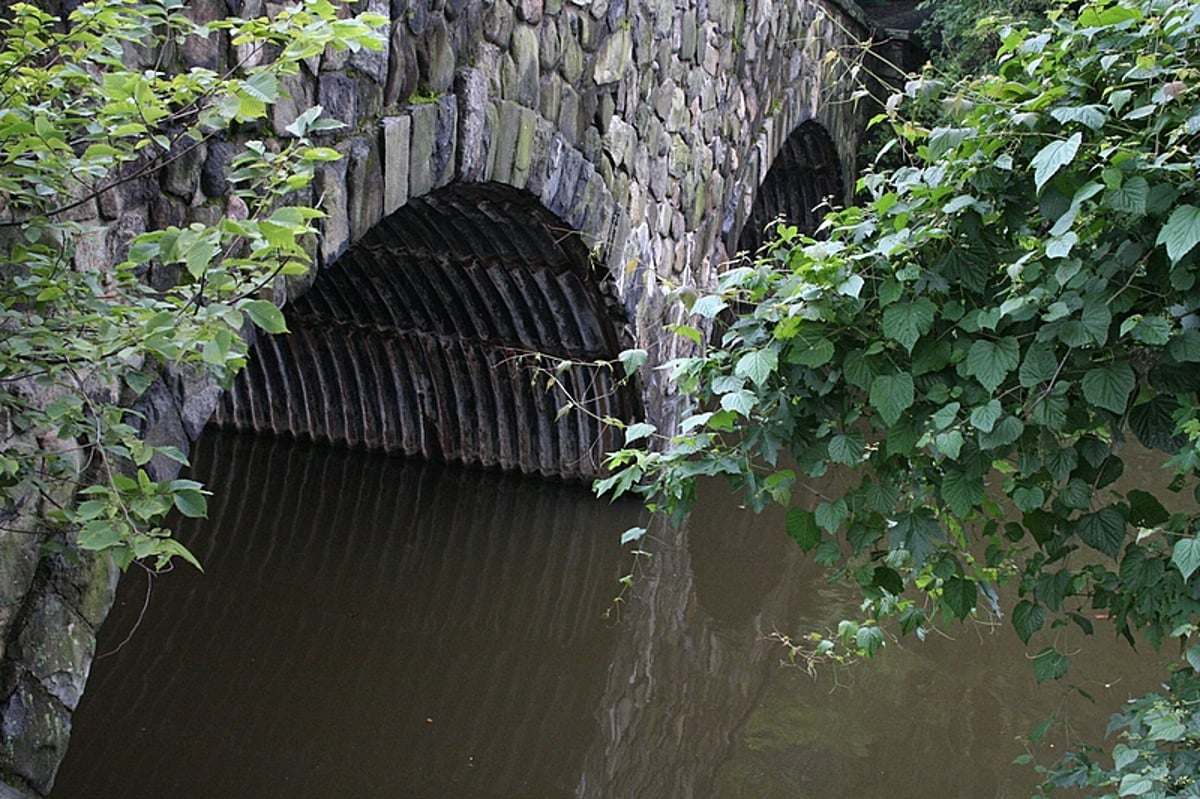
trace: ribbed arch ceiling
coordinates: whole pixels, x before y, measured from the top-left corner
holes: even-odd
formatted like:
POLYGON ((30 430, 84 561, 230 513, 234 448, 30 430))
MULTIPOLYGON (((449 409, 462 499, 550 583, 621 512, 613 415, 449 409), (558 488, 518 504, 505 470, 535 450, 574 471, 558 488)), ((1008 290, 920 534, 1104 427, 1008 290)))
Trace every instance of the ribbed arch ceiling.
POLYGON ((530 196, 499 184, 458 185, 412 201, 380 223, 318 277, 311 289, 285 308, 290 334, 259 339, 250 363, 227 394, 215 420, 218 426, 570 479, 595 477, 612 433, 597 418, 635 418, 639 401, 633 386, 617 386, 606 368, 576 367, 554 376, 561 385, 550 391, 534 377, 530 353, 540 353, 551 368, 560 361, 614 361, 621 348, 616 326, 619 304, 608 301, 582 242, 530 196), (566 392, 590 412, 560 415, 566 392))
POLYGON ((832 139, 820 123, 810 120, 801 124, 786 140, 758 191, 753 208, 741 231, 737 250, 753 254, 766 240, 764 229, 775 219, 781 217, 789 224, 795 225, 805 233, 814 234, 824 214, 819 208, 830 196, 837 202, 843 198, 840 162, 832 139))

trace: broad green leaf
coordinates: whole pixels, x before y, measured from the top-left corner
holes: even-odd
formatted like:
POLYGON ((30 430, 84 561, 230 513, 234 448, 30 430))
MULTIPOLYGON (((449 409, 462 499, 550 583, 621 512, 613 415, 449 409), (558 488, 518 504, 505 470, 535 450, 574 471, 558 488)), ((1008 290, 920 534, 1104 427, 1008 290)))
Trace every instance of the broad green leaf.
POLYGON ((918 339, 932 329, 935 313, 935 306, 927 297, 921 297, 910 303, 899 303, 887 306, 883 314, 883 332, 885 336, 898 342, 911 352, 918 339))
POLYGON ((1171 560, 1186 580, 1190 578, 1200 566, 1200 538, 1193 537, 1189 538, 1182 538, 1175 543, 1171 560))
POLYGON ((720 295, 706 295, 695 300, 690 309, 690 314, 700 316, 707 319, 713 319, 722 311, 728 307, 720 295))
POLYGON ((1104 366, 1090 370, 1082 378, 1081 385, 1085 399, 1090 403, 1118 414, 1124 414, 1130 395, 1135 387, 1136 377, 1130 365, 1124 361, 1115 361, 1104 366))
POLYGON ((652 424, 642 422, 631 424, 625 429, 625 446, 648 437, 657 431, 657 427, 652 424))
POLYGON ((1140 216, 1145 215, 1149 191, 1149 185, 1145 179, 1139 175, 1135 175, 1122 183, 1119 188, 1108 190, 1103 197, 1106 204, 1115 211, 1140 216))
POLYGON ((1140 796, 1150 792, 1154 787, 1154 782, 1147 774, 1138 772, 1123 775, 1118 788, 1119 796, 1140 796))
POLYGON ((1126 536, 1126 522, 1118 510, 1112 507, 1106 507, 1097 512, 1086 514, 1077 519, 1076 528, 1080 539, 1093 548, 1116 559, 1126 536))
POLYGON ((832 502, 824 501, 818 504, 815 513, 816 524, 831 534, 836 534, 838 529, 849 516, 849 510, 845 500, 840 498, 832 502))
POLYGON ((1031 636, 1042 628, 1045 622, 1045 614, 1041 606, 1026 599, 1017 603, 1012 612, 1012 622, 1015 630, 1023 643, 1028 644, 1031 636))
POLYGON ((647 530, 645 527, 635 526, 628 529, 621 534, 620 539, 621 546, 639 540, 646 534, 647 530))
POLYGON ((1019 360, 1019 345, 1016 339, 1010 336, 997 341, 981 340, 975 341, 968 350, 965 366, 966 374, 977 378, 982 385, 990 392, 994 392, 1011 371, 1017 367, 1019 360))
POLYGON ((828 446, 828 452, 831 460, 837 463, 848 466, 856 466, 861 459, 865 446, 862 434, 857 431, 851 431, 844 434, 837 435, 830 439, 828 446))
POLYGON ((618 355, 618 359, 621 363, 624 369, 625 376, 627 377, 633 374, 647 362, 648 358, 648 352, 644 349, 637 348, 623 350, 618 355))
POLYGON ((983 501, 985 494, 983 480, 969 475, 959 470, 947 470, 942 479, 941 492, 943 498, 950 509, 957 517, 964 518, 983 501))
POLYGON ((774 350, 765 349, 747 352, 739 358, 735 367, 735 375, 749 379, 761 388, 778 366, 778 356, 774 350))
POLYGON ((272 335, 287 332, 286 322, 283 313, 272 302, 265 300, 250 300, 243 303, 240 307, 259 328, 272 335))
POLYGON ((805 552, 809 552, 821 542, 822 534, 814 513, 797 508, 791 508, 788 513, 786 519, 786 529, 789 536, 796 541, 805 552))
POLYGON ((892 425, 898 420, 903 412, 914 404, 914 383, 911 375, 906 372, 892 375, 880 375, 872 381, 869 398, 871 403, 878 411, 885 424, 892 425))
POLYGON ((1185 204, 1176 208, 1160 231, 1155 243, 1165 245, 1168 256, 1173 263, 1177 263, 1200 242, 1200 209, 1190 204, 1185 204))
POLYGON ((953 577, 944 584, 942 597, 943 601, 958 619, 964 619, 974 611, 978 594, 978 584, 969 578, 953 577))
POLYGON ((1040 651, 1034 658, 1034 666, 1035 678, 1038 683, 1047 682, 1065 676, 1069 668, 1069 660, 1067 656, 1050 647, 1040 651))
POLYGON ((1058 372, 1058 362, 1050 348, 1042 343, 1029 347, 1018 371, 1018 380, 1023 387, 1030 388, 1053 379, 1058 372))
POLYGON ((1034 157, 1032 161, 1035 171, 1034 177, 1036 189, 1040 192, 1043 186, 1062 168, 1070 164, 1074 159, 1082 142, 1082 135, 1079 131, 1064 140, 1056 140, 1043 147, 1034 157))
POLYGON ((185 516, 191 518, 207 518, 207 501, 202 491, 195 489, 178 489, 174 492, 173 503, 176 509, 185 516))
POLYGON ((990 432, 1003 413, 1000 401, 993 399, 984 405, 978 406, 971 411, 970 422, 973 427, 983 432, 990 432))

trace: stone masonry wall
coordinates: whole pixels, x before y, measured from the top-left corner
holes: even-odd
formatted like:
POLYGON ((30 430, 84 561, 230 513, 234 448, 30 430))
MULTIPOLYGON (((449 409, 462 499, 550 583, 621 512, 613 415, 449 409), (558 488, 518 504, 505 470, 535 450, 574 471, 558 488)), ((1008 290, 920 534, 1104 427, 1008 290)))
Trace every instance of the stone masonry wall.
MULTIPOLYGON (((329 141, 346 156, 320 172, 310 200, 329 213, 316 251, 320 268, 331 267, 351 243, 409 200, 455 182, 499 183, 529 192, 580 236, 619 294, 629 320, 628 339, 650 350, 653 363, 672 357, 677 344, 663 333, 666 292, 681 285, 708 285, 734 245, 762 180, 785 139, 803 122, 815 119, 832 135, 844 165, 850 165, 861 127, 843 62, 825 57, 832 51, 847 52, 869 29, 850 0, 408 0, 364 0, 345 9, 375 11, 390 19, 383 52, 331 53, 315 59, 286 87, 292 97, 275 108, 271 129, 250 134, 283 137, 285 125, 316 102, 347 126, 329 141)), ((111 603, 117 575, 108 559, 40 554, 36 503, 32 497, 0 535, 0 799, 48 794, 95 650, 95 634, 111 603)), ((131 235, 156 227, 214 218, 225 211, 228 168, 238 142, 213 140, 155 176, 123 184, 72 214, 105 227, 80 241, 77 259, 80 268, 104 268, 118 261, 131 235)), ((146 398, 147 436, 186 447, 207 421, 219 396, 215 387, 170 374, 146 398)), ((240 55, 220 38, 185 40, 172 55, 181 66, 225 67, 240 55)), ((278 7, 260 0, 192 0, 188 7, 197 20, 268 13, 278 7)), ((668 387, 649 385, 644 406, 658 408, 668 387)), ((279 286, 280 303, 307 284, 279 286)))

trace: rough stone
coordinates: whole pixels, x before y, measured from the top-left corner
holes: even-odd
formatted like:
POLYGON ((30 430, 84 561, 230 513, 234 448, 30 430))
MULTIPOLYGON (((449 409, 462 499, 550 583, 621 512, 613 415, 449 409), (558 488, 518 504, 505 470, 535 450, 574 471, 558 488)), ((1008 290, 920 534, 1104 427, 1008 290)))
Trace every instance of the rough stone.
POLYGON ((347 159, 348 214, 349 218, 351 241, 357 240, 379 222, 383 215, 384 195, 384 179, 377 141, 366 137, 356 137, 349 142, 347 159))
POLYGON ((411 107, 411 132, 409 186, 409 196, 419 196, 427 193, 435 186, 435 179, 433 159, 435 150, 438 109, 436 103, 411 107))
POLYGON ((384 191, 383 214, 390 214, 405 204, 409 196, 409 179, 411 120, 409 116, 384 118, 381 123, 381 129, 383 140, 383 153, 384 191))
MULTIPOLYGON (((377 34, 381 45, 380 50, 361 49, 356 52, 351 52, 350 59, 350 65, 371 80, 380 85, 385 84, 388 79, 389 71, 389 60, 390 38, 387 34, 387 28, 385 27, 377 34)), ((365 10, 371 13, 378 14, 386 18, 390 15, 390 4, 388 0, 368 0, 365 10)))
POLYGON ((516 12, 519 19, 533 26, 537 26, 542 21, 544 10, 544 4, 543 0, 517 0, 516 4, 516 12))
POLYGON ((27 675, 22 675, 15 689, 0 706, 0 751, 14 773, 26 782, 31 789, 42 795, 48 794, 60 762, 65 754, 70 728, 70 716, 66 708, 43 691, 40 686, 27 675))
POLYGON ((200 172, 200 186, 205 195, 211 198, 222 197, 228 193, 229 189, 228 176, 233 158, 236 152, 236 146, 230 142, 215 142, 209 144, 206 156, 200 172))
POLYGON ((349 76, 339 73, 328 72, 322 74, 319 80, 318 101, 323 108, 325 117, 341 122, 349 129, 354 129, 358 123, 358 82, 349 76))
POLYGON ((338 161, 323 163, 316 170, 314 183, 318 196, 322 197, 321 209, 326 215, 321 221, 321 235, 320 252, 322 264, 330 264, 347 249, 350 242, 350 228, 345 177, 347 167, 344 159, 338 161))
POLYGON ((459 98, 459 173, 464 181, 482 181, 487 161, 486 114, 488 106, 487 79, 482 70, 475 68, 468 68, 460 71, 455 90, 459 98))
POLYGON ((616 31, 602 43, 597 53, 594 75, 595 83, 602 85, 619 81, 625 73, 633 67, 632 52, 632 36, 629 28, 621 28, 616 31))
POLYGON ((511 53, 515 68, 515 85, 503 93, 507 99, 513 99, 528 108, 537 108, 539 104, 539 44, 537 35, 532 27, 523 24, 515 27, 511 41, 511 53))
POLYGON ((391 106, 405 102, 410 98, 417 87, 419 76, 419 68, 415 43, 412 37, 405 34, 405 29, 399 21, 394 20, 390 39, 389 54, 388 77, 384 93, 384 105, 391 106))
POLYGON ((48 694, 58 700, 67 710, 74 710, 82 694, 95 649, 95 636, 92 628, 54 593, 46 593, 25 620, 17 644, 19 661, 48 694))

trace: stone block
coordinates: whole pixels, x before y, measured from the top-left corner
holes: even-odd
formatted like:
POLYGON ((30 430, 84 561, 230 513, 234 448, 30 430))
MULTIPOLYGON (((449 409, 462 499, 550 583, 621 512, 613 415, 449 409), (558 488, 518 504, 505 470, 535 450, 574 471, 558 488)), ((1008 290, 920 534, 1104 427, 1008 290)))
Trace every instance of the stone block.
POLYGON ((584 53, 579 41, 573 36, 569 26, 559 23, 561 60, 560 69, 563 78, 568 84, 575 85, 581 80, 585 64, 584 53))
POLYGON ((511 185, 517 188, 525 188, 530 175, 537 116, 532 109, 521 109, 513 162, 511 180, 511 185))
POLYGON ((440 17, 431 18, 426 34, 418 43, 416 49, 419 72, 424 75, 428 89, 437 94, 447 93, 452 90, 457 62, 454 45, 445 20, 440 17))
POLYGON ((458 156, 459 160, 458 171, 462 179, 468 181, 479 181, 484 179, 487 161, 487 111, 488 107, 487 78, 481 69, 471 67, 459 71, 456 84, 456 93, 460 110, 458 135, 459 143, 458 156))
POLYGON ((409 198, 427 194, 435 185, 433 166, 433 159, 436 142, 438 107, 434 104, 410 106, 411 126, 409 173, 409 198))
POLYGON ((571 86, 563 84, 560 91, 561 96, 558 116, 556 121, 558 129, 572 145, 577 144, 581 138, 583 125, 581 120, 580 99, 578 94, 571 86))
POLYGON ((367 137, 356 137, 349 142, 347 157, 348 211, 351 241, 357 241, 379 222, 383 215, 384 195, 384 179, 378 141, 367 137))
POLYGON ((350 230, 346 186, 346 160, 342 160, 320 164, 315 173, 314 188, 321 199, 320 207, 327 215, 321 220, 320 259, 322 265, 329 265, 346 250, 350 242, 350 230))
POLYGON ((490 5, 484 13, 482 21, 483 25, 482 30, 485 40, 507 50, 515 24, 515 14, 512 6, 502 0, 497 0, 490 5))
POLYGON ((494 166, 491 179, 498 182, 507 183, 511 181, 517 141, 520 134, 521 120, 521 107, 512 101, 502 100, 498 105, 498 114, 496 134, 493 140, 494 154, 494 166))
POLYGON ((236 146, 230 142, 219 141, 208 144, 206 156, 200 171, 200 188, 207 197, 211 198, 224 197, 229 191, 228 175, 230 171, 232 160, 236 152, 236 146))
POLYGON ((531 25, 536 26, 542 21, 544 12, 544 4, 543 0, 516 0, 515 4, 515 8, 518 19, 531 25))
POLYGON ((454 179, 456 162, 458 125, 458 105, 455 97, 451 95, 440 99, 436 105, 438 111, 435 123, 435 142, 433 158, 434 185, 438 187, 446 185, 454 179))
POLYGON ((55 697, 67 710, 74 710, 82 694, 95 650, 95 634, 93 628, 88 624, 54 592, 44 592, 37 599, 25 618, 18 636, 15 655, 17 660, 51 697, 55 697))
POLYGON ((595 84, 602 85, 618 82, 633 67, 632 50, 632 35, 629 28, 619 28, 601 43, 597 53, 594 71, 595 84))
POLYGON ((408 35, 405 27, 399 20, 394 20, 390 39, 389 52, 388 78, 384 90, 384 106, 391 106, 407 102, 417 87, 419 76, 419 69, 415 42, 412 36, 408 35))
POLYGON ((538 44, 539 63, 542 71, 549 72, 557 69, 561 60, 561 48, 558 27, 555 19, 551 17, 545 17, 536 29, 538 44))
POLYGON ((0 771, 20 777, 39 793, 44 795, 49 793, 60 762, 65 754, 70 728, 70 717, 66 708, 50 696, 29 675, 23 675, 12 693, 0 707, 0 771))
POLYGON ((358 94, 357 81, 346 75, 334 72, 326 72, 319 75, 318 102, 324 109, 324 116, 341 122, 352 130, 358 123, 358 94))
POLYGON ((515 85, 504 88, 503 96, 507 99, 513 99, 528 108, 536 109, 539 105, 539 43, 537 34, 531 26, 519 23, 513 30, 510 50, 515 67, 515 85))
MULTIPOLYGON (((385 84, 388 78, 390 41, 388 34, 388 27, 384 26, 374 34, 379 41, 382 49, 374 50, 363 48, 350 54, 350 65, 362 75, 380 85, 385 84)), ((386 18, 390 16, 390 0, 367 0, 365 9, 360 6, 359 10, 382 15, 386 18)))

